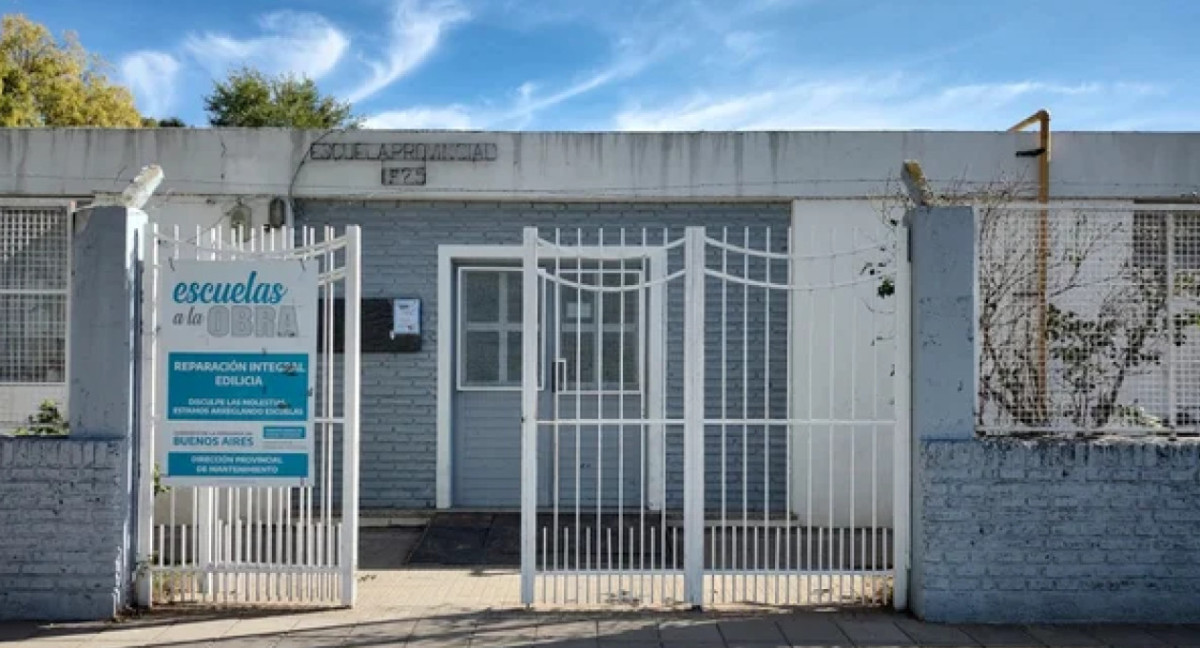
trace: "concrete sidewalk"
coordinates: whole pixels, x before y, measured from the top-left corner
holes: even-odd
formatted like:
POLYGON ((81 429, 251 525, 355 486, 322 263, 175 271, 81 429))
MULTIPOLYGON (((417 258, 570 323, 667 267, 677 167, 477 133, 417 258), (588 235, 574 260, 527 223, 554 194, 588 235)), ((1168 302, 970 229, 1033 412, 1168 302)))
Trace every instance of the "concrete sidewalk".
POLYGON ((1119 647, 1200 646, 1200 627, 1094 626, 954 626, 921 624, 903 616, 882 612, 816 612, 741 614, 695 613, 552 613, 516 610, 410 607, 385 610, 257 613, 155 613, 117 623, 46 625, 20 623, 0 624, 0 644, 41 648, 96 646, 114 648, 130 646, 287 648, 408 646, 414 648, 532 646, 559 648, 618 646, 625 648, 654 647, 897 646, 1114 646, 1119 647))
POLYGON ((657 647, 908 646, 1104 646, 1125 647, 1200 646, 1200 626, 1178 627, 1122 626, 959 626, 926 624, 883 610, 803 611, 758 610, 702 613, 625 610, 574 611, 521 609, 516 598, 520 576, 510 569, 370 570, 361 574, 360 605, 352 610, 220 610, 168 606, 119 622, 70 624, 0 623, 0 644, 41 648, 92 646, 115 648, 136 646, 288 648, 408 646, 414 648, 532 646, 559 648, 618 646, 625 648, 657 647))

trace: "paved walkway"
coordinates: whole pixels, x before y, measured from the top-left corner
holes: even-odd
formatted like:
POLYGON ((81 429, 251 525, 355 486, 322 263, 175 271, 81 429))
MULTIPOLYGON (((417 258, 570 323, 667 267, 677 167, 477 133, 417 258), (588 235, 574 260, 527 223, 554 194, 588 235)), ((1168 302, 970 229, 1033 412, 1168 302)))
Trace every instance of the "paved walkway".
POLYGON ((41 648, 92 646, 119 648, 127 646, 289 648, 345 647, 356 648, 396 647, 425 648, 526 646, 561 648, 619 646, 623 648, 662 647, 902 646, 1029 646, 1200 647, 1200 627, 1109 626, 954 626, 925 624, 886 611, 792 611, 690 612, 522 610, 515 599, 519 578, 513 570, 372 570, 362 573, 359 606, 352 610, 310 611, 282 610, 209 610, 169 607, 119 622, 71 624, 0 623, 0 644, 41 648))

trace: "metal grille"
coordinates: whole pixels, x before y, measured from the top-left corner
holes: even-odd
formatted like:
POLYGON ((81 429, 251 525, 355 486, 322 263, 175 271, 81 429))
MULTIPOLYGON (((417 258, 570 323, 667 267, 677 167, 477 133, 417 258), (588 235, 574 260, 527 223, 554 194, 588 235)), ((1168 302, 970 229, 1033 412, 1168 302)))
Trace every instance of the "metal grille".
MULTIPOLYGON (((903 562, 903 493, 892 465, 902 465, 905 392, 894 390, 908 373, 896 329, 904 314, 878 298, 878 279, 862 270, 882 249, 861 232, 819 232, 809 228, 717 228, 525 231, 523 277, 526 372, 536 370, 538 337, 551 340, 546 350, 554 370, 550 395, 541 395, 532 379, 523 380, 522 600, 571 605, 795 605, 892 603, 895 567, 903 562), (613 323, 635 323, 612 328, 613 353, 584 352, 579 337, 586 319, 599 331, 613 323), (590 367, 616 385, 637 385, 637 390, 590 390, 578 367, 590 367), (584 282, 577 267, 604 267, 627 280, 584 282), (537 322, 539 288, 553 315, 537 322), (539 469, 550 472, 549 480, 537 480, 539 469)), ((906 268, 896 271, 900 294, 906 295, 906 268)))
POLYGON ((1176 207, 1143 206, 1112 208, 1052 206, 1046 209, 1001 206, 978 208, 979 235, 978 300, 979 379, 977 425, 983 433, 1138 434, 1193 434, 1200 430, 1200 210, 1176 207))
POLYGON ((0 383, 65 383, 67 300, 69 269, 69 220, 66 208, 44 207, 0 208, 0 383))

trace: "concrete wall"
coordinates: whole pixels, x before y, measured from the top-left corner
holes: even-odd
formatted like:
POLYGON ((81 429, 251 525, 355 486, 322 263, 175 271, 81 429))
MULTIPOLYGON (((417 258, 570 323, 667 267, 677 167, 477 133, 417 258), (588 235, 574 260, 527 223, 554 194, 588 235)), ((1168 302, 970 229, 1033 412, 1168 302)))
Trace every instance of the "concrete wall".
POLYGON ((124 542, 129 500, 126 493, 127 447, 122 441, 66 438, 0 437, 0 620, 25 619, 53 620, 102 619, 112 617, 125 602, 125 571, 114 568, 130 559, 124 542))
POLYGON ((918 615, 932 621, 1017 622, 1107 621, 1174 622, 1200 620, 1200 587, 1196 578, 1200 555, 1200 457, 1195 440, 1127 439, 1100 441, 1055 441, 983 440, 974 436, 974 272, 973 217, 968 209, 944 209, 913 212, 913 464, 911 606, 918 615))
MULTIPOLYGON (((150 211, 174 196, 278 196, 361 198, 548 200, 574 199, 864 197, 880 195, 904 158, 918 159, 935 186, 989 183, 1004 179, 1032 182, 1036 177, 1036 158, 1014 156, 1017 151, 1036 147, 1036 133, 970 132, 525 133, 377 131, 326 132, 273 129, 14 129, 0 131, 0 168, 12 170, 0 180, 0 195, 91 196, 98 192, 119 192, 144 164, 159 163, 167 176, 150 211), (305 161, 309 145, 319 139, 321 143, 465 142, 496 145, 496 159, 476 162, 429 162, 426 186, 381 186, 380 161, 305 161)), ((1175 196, 1195 190, 1200 171, 1200 134, 1159 133, 1062 133, 1054 134, 1053 197, 1175 196)))

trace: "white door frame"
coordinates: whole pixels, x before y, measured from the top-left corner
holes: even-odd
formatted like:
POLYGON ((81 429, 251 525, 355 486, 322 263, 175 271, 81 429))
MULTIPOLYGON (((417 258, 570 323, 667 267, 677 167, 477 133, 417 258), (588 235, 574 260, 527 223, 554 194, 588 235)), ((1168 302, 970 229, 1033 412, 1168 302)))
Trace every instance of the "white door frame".
MULTIPOLYGON (((455 264, 510 262, 519 266, 523 257, 523 245, 487 245, 443 244, 438 246, 436 456, 436 508, 447 509, 452 507, 453 461, 453 401, 455 388, 454 373, 455 359, 452 344, 455 323, 453 291, 455 264)), ((659 358, 665 351, 665 337, 657 323, 663 322, 665 305, 661 293, 661 282, 654 281, 665 276, 666 251, 657 247, 628 246, 623 248, 609 246, 582 246, 558 250, 551 248, 539 251, 539 258, 584 258, 601 261, 643 259, 650 261, 648 278, 653 285, 647 307, 647 321, 650 326, 647 337, 648 358, 659 358)), ((646 397, 650 418, 662 419, 665 401, 663 362, 649 361, 646 376, 646 397)), ((648 481, 661 480, 664 474, 664 458, 658 444, 652 444, 647 458, 648 481)), ((653 510, 662 505, 652 500, 649 504, 653 510)), ((657 495, 657 489, 650 489, 657 495)))

